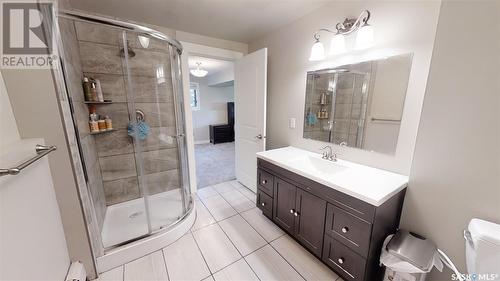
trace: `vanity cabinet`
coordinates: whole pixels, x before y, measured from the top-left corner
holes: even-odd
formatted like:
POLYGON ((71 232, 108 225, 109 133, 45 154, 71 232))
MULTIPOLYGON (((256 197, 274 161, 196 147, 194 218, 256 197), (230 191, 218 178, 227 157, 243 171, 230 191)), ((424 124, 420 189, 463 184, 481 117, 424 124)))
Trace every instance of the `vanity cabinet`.
POLYGON ((375 206, 276 165, 262 159, 258 159, 257 205, 265 215, 345 280, 364 281, 377 281, 383 279, 384 270, 379 264, 379 258, 384 238, 397 231, 406 188, 398 192, 380 206, 375 206))

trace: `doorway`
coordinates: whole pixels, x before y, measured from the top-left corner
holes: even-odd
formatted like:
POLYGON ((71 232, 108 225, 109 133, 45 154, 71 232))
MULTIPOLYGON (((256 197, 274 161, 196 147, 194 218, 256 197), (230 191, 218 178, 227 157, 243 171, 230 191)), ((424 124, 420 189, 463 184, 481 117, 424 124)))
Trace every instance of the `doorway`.
MULTIPOLYGON (((191 99, 196 99, 196 85, 192 84, 196 79, 191 80, 191 70, 201 69, 197 73, 203 73, 203 62, 199 67, 194 60, 190 68, 189 61, 190 57, 219 60, 233 63, 234 115, 234 153, 230 153, 234 158, 234 175, 236 183, 240 183, 252 192, 256 193, 256 174, 257 160, 256 153, 265 150, 266 136, 265 126, 266 114, 267 49, 261 49, 246 55, 240 52, 181 41, 184 48, 182 55, 182 69, 184 96, 184 109, 186 113, 186 124, 189 171, 190 178, 198 177, 196 170, 206 168, 197 158, 195 147, 199 142, 195 140, 195 122, 193 113, 195 105, 190 103, 191 99)), ((222 148, 222 143, 217 144, 217 140, 210 141, 210 128, 205 127, 204 132, 208 129, 211 148, 222 148)), ((198 182, 194 180, 191 183, 191 192, 195 193, 198 188, 198 182)), ((203 91, 200 87, 200 106, 203 107, 203 91)), ((226 123, 214 125, 232 125, 228 122, 231 118, 225 118, 226 123)), ((221 112, 227 116, 228 106, 226 101, 226 110, 221 112)), ((200 188, 212 185, 201 183, 200 188)), ((220 161, 212 158, 209 163, 220 161)), ((221 155, 220 151, 215 150, 216 155, 221 155)), ((232 81, 226 77, 226 81, 232 81)))
POLYGON ((188 60, 190 72, 189 93, 193 131, 196 171, 197 188, 199 189, 235 179, 235 153, 234 130, 234 63, 231 61, 191 55, 188 60))

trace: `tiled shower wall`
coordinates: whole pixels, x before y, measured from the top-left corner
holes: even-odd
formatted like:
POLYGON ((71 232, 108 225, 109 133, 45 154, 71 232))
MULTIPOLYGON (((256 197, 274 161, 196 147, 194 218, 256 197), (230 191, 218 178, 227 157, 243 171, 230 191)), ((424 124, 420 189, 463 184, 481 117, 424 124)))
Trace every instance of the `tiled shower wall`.
POLYGON ((77 125, 78 135, 82 149, 82 154, 88 177, 87 183, 96 212, 97 224, 101 230, 103 224, 106 211, 106 205, 100 166, 98 160, 97 152, 95 149, 95 141, 93 136, 89 134, 88 120, 89 116, 88 107, 83 103, 84 99, 84 95, 82 85, 83 78, 77 38, 74 26, 73 21, 65 19, 59 19, 59 24, 65 57, 66 83, 69 95, 70 95, 74 112, 74 119, 77 125))
POLYGON ((95 146, 102 176, 106 206, 138 198, 143 196, 138 182, 143 181, 148 194, 152 194, 177 188, 179 187, 178 153, 175 139, 170 137, 176 134, 172 87, 170 76, 170 65, 168 45, 151 38, 148 49, 144 49, 140 45, 136 35, 127 33, 127 39, 136 55, 128 58, 131 74, 130 85, 126 78, 126 69, 125 60, 118 55, 123 46, 122 39, 122 32, 115 29, 88 23, 76 22, 75 25, 83 71, 85 76, 100 79, 105 99, 113 100, 112 104, 98 106, 97 113, 111 116, 116 131, 95 136, 95 146), (141 158, 133 143, 133 139, 127 135, 127 126, 130 118, 135 118, 135 113, 128 111, 134 107, 141 110, 145 113, 146 121, 151 127, 151 131, 147 138, 138 144, 143 151, 141 158), (159 65, 163 67, 166 77, 165 82, 159 84, 156 75, 156 69, 159 65), (138 163, 142 163, 143 175, 139 177, 138 168, 138 163), (131 85, 129 96, 126 90, 131 85))
POLYGON ((68 61, 70 77, 68 85, 74 108, 74 116, 78 129, 88 176, 88 182, 96 210, 100 227, 104 221, 106 206, 138 198, 143 196, 138 184, 143 181, 147 195, 179 188, 178 152, 176 140, 170 136, 176 135, 172 87, 170 76, 170 66, 168 44, 151 39, 148 49, 141 48, 136 35, 127 34, 131 47, 137 56, 128 58, 131 72, 131 83, 127 82, 125 61, 119 54, 122 47, 122 32, 108 27, 87 23, 67 21, 64 25, 63 35, 64 47, 68 61), (88 106, 83 103, 84 97, 81 82, 84 76, 100 79, 105 99, 114 103, 97 105, 97 114, 109 115, 112 120, 115 131, 97 135, 90 135, 88 124, 89 117, 88 106), (133 139, 127 135, 128 118, 135 118, 135 113, 128 111, 135 107, 143 111, 151 130, 147 138, 134 146, 133 139), (165 82, 159 83, 156 76, 156 67, 164 67, 165 82), (138 147, 143 152, 138 154, 138 147), (137 170, 142 166, 142 173, 137 170))

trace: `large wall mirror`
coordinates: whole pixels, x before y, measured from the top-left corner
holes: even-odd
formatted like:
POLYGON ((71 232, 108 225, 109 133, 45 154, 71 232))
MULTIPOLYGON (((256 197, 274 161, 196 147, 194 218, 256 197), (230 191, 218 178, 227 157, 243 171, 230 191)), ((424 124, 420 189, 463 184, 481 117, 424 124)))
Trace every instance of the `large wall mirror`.
POLYGON ((404 54, 383 59, 363 62, 338 67, 307 72, 307 79, 304 118, 304 138, 333 143, 388 154, 395 154, 412 61, 412 54, 404 54))

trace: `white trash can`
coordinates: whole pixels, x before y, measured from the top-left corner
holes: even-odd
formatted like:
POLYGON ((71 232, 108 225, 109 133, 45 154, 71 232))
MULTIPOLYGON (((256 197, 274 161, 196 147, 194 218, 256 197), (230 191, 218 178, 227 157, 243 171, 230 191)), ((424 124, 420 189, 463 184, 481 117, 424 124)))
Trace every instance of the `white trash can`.
POLYGON ((386 266, 384 281, 425 281, 427 273, 431 271, 434 266, 442 272, 443 265, 435 244, 430 240, 416 234, 403 230, 399 230, 395 235, 390 235, 385 239, 380 259, 380 263, 386 266))

